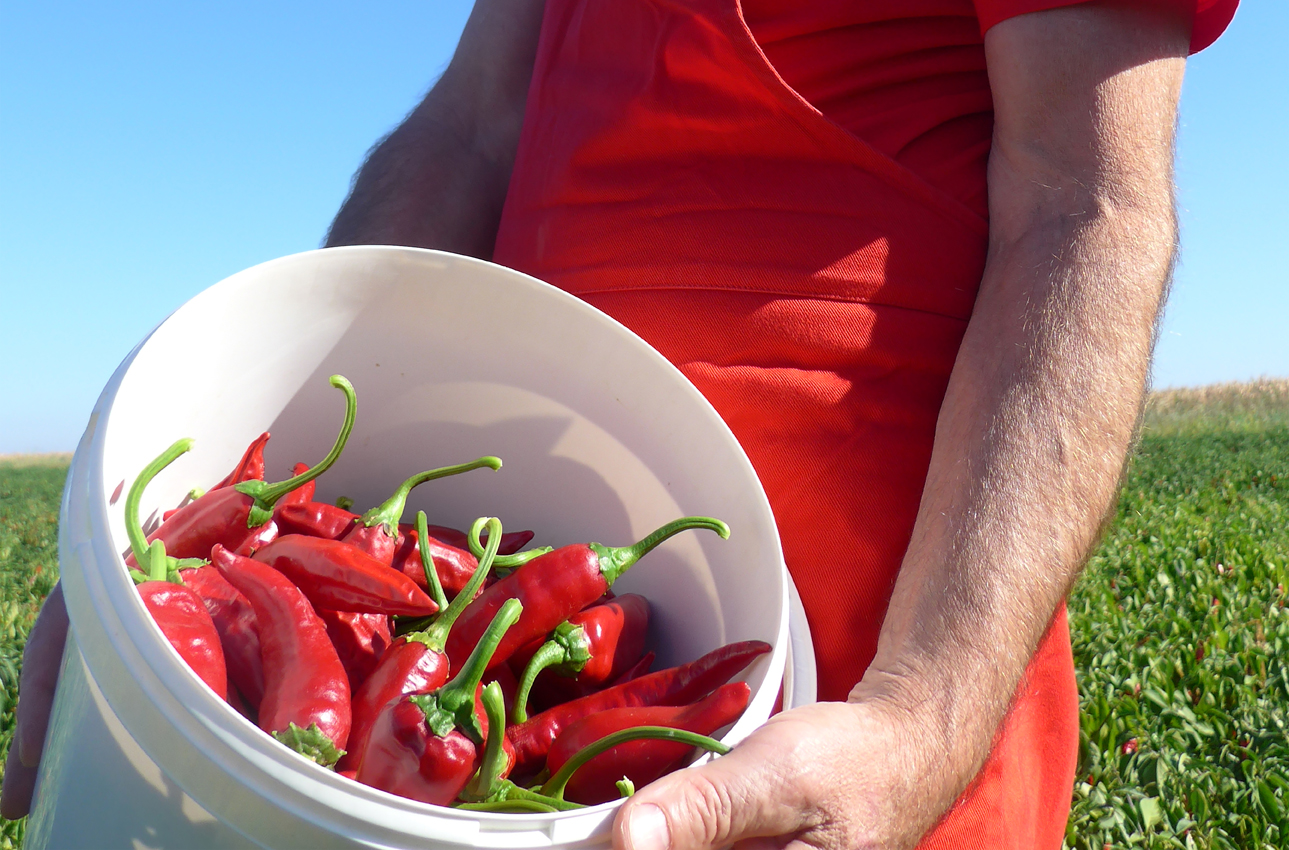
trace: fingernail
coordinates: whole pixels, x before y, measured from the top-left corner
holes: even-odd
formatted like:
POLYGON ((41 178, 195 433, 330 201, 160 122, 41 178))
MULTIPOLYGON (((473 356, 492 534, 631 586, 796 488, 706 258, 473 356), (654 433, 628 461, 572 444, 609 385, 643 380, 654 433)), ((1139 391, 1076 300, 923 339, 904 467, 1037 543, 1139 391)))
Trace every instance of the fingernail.
POLYGON ((665 815, 658 806, 651 804, 643 804, 633 809, 629 814, 626 826, 631 850, 667 850, 670 846, 670 836, 668 824, 665 815))

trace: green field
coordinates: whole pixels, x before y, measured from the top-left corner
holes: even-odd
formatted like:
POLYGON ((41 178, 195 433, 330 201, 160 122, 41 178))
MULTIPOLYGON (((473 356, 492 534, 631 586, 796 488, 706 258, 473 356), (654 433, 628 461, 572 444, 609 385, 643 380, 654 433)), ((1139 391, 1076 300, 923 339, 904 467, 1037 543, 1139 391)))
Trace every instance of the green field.
MULTIPOLYGON (((1289 382, 1260 382, 1154 395, 1114 522, 1070 598, 1069 609, 1081 693, 1083 740, 1067 843, 1073 848, 1280 848, 1289 846, 1289 745, 1289 668, 1281 661, 1289 643, 1289 382)), ((36 461, 0 460, 0 758, 9 746, 21 650, 40 600, 53 584, 57 570, 56 517, 66 458, 36 461)), ((0 849, 21 843, 22 823, 0 826, 0 849)))

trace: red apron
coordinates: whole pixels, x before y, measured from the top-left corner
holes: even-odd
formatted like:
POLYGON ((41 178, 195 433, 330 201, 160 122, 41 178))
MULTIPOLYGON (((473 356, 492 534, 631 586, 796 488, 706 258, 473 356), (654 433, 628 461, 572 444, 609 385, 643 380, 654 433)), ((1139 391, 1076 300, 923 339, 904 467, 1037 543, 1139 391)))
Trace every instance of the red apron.
MULTIPOLYGON (((938 411, 984 268, 988 226, 973 213, 828 120, 783 83, 751 37, 733 0, 548 0, 519 150, 493 259, 576 294, 633 329, 679 367, 723 415, 756 467, 777 517, 786 560, 804 602, 816 644, 820 699, 843 700, 872 660, 891 589, 909 539, 927 470, 938 411)), ((1061 610, 1035 656, 985 769, 923 847, 1037 850, 1061 846, 1077 752, 1077 699, 1067 625, 1061 610)))

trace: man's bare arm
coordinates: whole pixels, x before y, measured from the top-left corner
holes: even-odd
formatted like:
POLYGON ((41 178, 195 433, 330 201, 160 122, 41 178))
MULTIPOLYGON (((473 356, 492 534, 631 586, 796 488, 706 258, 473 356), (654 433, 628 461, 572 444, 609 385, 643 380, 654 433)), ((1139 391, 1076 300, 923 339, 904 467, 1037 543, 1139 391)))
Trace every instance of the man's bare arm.
POLYGON ((983 284, 944 401, 921 508, 872 665, 847 704, 823 703, 779 714, 729 755, 697 770, 680 772, 640 791, 618 817, 614 840, 630 850, 713 847, 760 837, 752 846, 911 847, 960 794, 986 758, 996 729, 1055 608, 1088 555, 1115 495, 1146 382, 1155 320, 1174 256, 1172 154, 1176 107, 1189 37, 1187 22, 1162 9, 1086 4, 1017 17, 992 28, 985 40, 997 120, 989 173, 991 243, 983 284))
POLYGON ((394 131, 371 150, 329 232, 326 245, 389 244, 436 248, 483 258, 490 258, 517 148, 545 0, 477 0, 449 66, 425 98, 394 131))
POLYGON ((1055 609, 1090 553, 1114 500, 1146 385, 1156 320, 1171 273, 1176 243, 1172 171, 1176 111, 1189 35, 1185 21, 1161 9, 1087 5, 1010 19, 988 32, 986 45, 995 109, 995 130, 989 165, 990 249, 984 278, 938 421, 936 443, 915 531, 896 586, 872 674, 857 690, 858 696, 911 689, 934 725, 959 784, 975 775, 1022 673, 1055 609))

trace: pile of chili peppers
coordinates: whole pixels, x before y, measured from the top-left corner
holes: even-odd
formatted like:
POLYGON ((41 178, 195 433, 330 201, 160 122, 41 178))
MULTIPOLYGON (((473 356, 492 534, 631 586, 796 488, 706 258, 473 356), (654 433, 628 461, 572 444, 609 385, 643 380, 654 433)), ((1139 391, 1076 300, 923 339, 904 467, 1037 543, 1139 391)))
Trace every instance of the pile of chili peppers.
POLYGON ((727 645, 684 665, 654 672, 647 642, 650 602, 637 594, 614 595, 614 581, 655 546, 684 529, 709 529, 727 538, 726 524, 703 516, 676 519, 631 546, 609 547, 594 542, 524 550, 533 532, 505 533, 496 517, 479 519, 468 532, 429 524, 423 511, 402 522, 410 490, 432 480, 502 464, 495 456, 429 470, 402 481, 388 500, 362 514, 314 499, 315 480, 339 458, 354 424, 357 398, 349 381, 334 375, 329 382, 344 394, 346 414, 329 454, 312 466, 296 464, 293 477, 274 483, 264 481, 266 433, 255 439, 229 475, 206 492, 195 490, 145 538, 138 513, 142 493, 154 476, 191 448, 191 440, 179 440, 143 469, 126 497, 127 566, 155 623, 196 675, 249 720, 299 754, 365 784, 423 802, 490 811, 557 811, 616 799, 686 763, 699 748, 722 754, 726 747, 709 737, 741 716, 751 696, 747 683, 732 680, 771 647, 756 640, 727 645))

